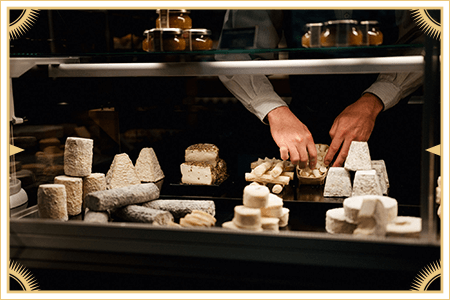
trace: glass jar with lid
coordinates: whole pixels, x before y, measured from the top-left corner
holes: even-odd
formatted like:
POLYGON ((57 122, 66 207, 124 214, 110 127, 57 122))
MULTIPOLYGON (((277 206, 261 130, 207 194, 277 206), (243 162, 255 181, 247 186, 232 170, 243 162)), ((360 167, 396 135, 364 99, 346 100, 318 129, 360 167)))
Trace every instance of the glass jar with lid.
POLYGON ((183 34, 186 40, 186 50, 190 50, 194 51, 201 50, 211 50, 213 45, 213 42, 210 36, 211 36, 211 30, 205 29, 188 29, 183 31, 183 34))
POLYGON ((306 48, 316 48, 321 46, 320 43, 320 39, 322 27, 323 23, 310 23, 306 24, 307 31, 302 37, 302 46, 306 48))
POLYGON ((149 39, 149 49, 155 51, 181 51, 185 50, 186 46, 186 42, 182 35, 182 30, 178 28, 156 28, 149 30, 148 34, 150 38, 149 39))
POLYGON ((358 28, 358 22, 355 20, 332 20, 325 23, 325 29, 321 35, 321 47, 340 47, 357 46, 361 45, 362 41, 362 32, 358 28))
POLYGON ((144 40, 142 42, 142 50, 148 52, 153 50, 151 49, 150 48, 150 38, 151 40, 150 30, 145 30, 144 33, 144 40))
POLYGON ((366 21, 361 21, 360 23, 360 27, 363 35, 362 36, 362 45, 373 46, 381 45, 383 42, 383 34, 380 30, 378 21, 373 20, 370 20, 366 21))
POLYGON ((172 10, 162 9, 157 9, 156 11, 159 15, 156 21, 156 28, 173 28, 188 29, 192 28, 192 20, 189 15, 190 11, 183 9, 176 9, 172 10))

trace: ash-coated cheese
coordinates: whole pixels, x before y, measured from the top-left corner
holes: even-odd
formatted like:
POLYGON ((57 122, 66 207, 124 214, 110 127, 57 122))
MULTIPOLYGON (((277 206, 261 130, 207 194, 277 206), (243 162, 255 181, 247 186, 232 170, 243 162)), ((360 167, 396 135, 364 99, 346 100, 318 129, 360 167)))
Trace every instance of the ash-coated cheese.
POLYGON ((155 209, 161 210, 168 211, 176 218, 181 218, 188 214, 192 213, 194 210, 206 212, 212 216, 216 215, 215 214, 215 206, 214 201, 206 200, 186 200, 164 199, 157 199, 159 200, 154 200, 144 203, 143 206, 155 209))
POLYGON ((133 204, 138 204, 150 201, 159 198, 160 191, 154 183, 147 183, 136 185, 90 193, 85 197, 86 207, 94 211, 104 211, 121 207, 133 204))
POLYGON ((77 177, 84 177, 90 175, 92 171, 93 151, 93 140, 84 138, 68 137, 65 144, 64 157, 64 171, 65 175, 77 177))
POLYGON ((369 148, 367 142, 352 141, 350 146, 348 155, 344 164, 344 168, 350 171, 367 170, 373 169, 372 168, 371 158, 369 148))
POLYGON ((96 212, 98 211, 92 211, 87 209, 83 220, 84 222, 95 223, 108 223, 109 221, 109 213, 106 211, 102 211, 96 212))
POLYGON ((63 221, 68 221, 67 205, 67 201, 66 190, 65 185, 61 184, 43 184, 38 187, 37 198, 37 202, 39 214, 40 218, 46 218, 58 220, 63 221))
POLYGON ((361 208, 364 199, 378 199, 382 202, 384 206, 387 211, 387 217, 388 215, 387 221, 390 222, 395 219, 398 213, 398 203, 396 199, 389 197, 385 196, 369 195, 360 196, 350 197, 344 200, 343 205, 345 212, 345 216, 347 221, 351 223, 356 223, 357 221, 358 214, 361 208))
POLYGON ((160 225, 167 225, 174 221, 173 216, 167 211, 157 210, 145 207, 138 205, 127 205, 129 206, 122 207, 118 209, 113 212, 114 216, 122 220, 133 222, 148 223, 160 225))
POLYGON ((352 190, 352 186, 351 179, 349 171, 342 167, 331 167, 328 171, 324 188, 324 197, 347 197, 351 196, 352 190))
POLYGON ((269 194, 269 198, 266 206, 265 206, 261 208, 261 213, 262 217, 267 217, 278 218, 282 217, 283 213, 283 202, 282 198, 279 197, 273 194, 269 194))
POLYGON ((328 210, 327 209, 326 216, 326 224, 325 228, 328 233, 335 234, 344 233, 348 234, 352 234, 353 232, 356 228, 356 224, 353 224, 346 221, 345 215, 344 208, 340 207, 342 208, 336 208, 328 210))
POLYGON ((54 184, 64 184, 66 191, 67 207, 67 211, 69 216, 74 216, 78 215, 82 212, 83 202, 83 180, 82 178, 66 176, 62 175, 54 178, 54 184))
POLYGON ((261 219, 261 210, 256 208, 249 208, 242 205, 238 205, 240 206, 235 206, 234 211, 234 216, 233 221, 236 226, 243 229, 254 230, 258 230, 256 231, 262 230, 261 219))
POLYGON ((107 189, 114 189, 129 186, 135 185, 139 185, 141 182, 138 176, 131 160, 125 152, 121 154, 117 154, 114 158, 109 170, 106 175, 106 183, 107 189))
POLYGON ((83 178, 83 193, 84 199, 89 193, 106 190, 106 179, 105 174, 101 173, 93 173, 83 178))
POLYGON ((219 158, 219 149, 216 145, 207 143, 198 143, 200 144, 195 144, 188 147, 185 151, 185 162, 201 162, 208 163, 214 167, 216 166, 219 158))
POLYGON ((243 202, 244 206, 252 208, 261 208, 267 206, 269 200, 269 196, 270 192, 269 188, 263 185, 248 185, 244 188, 243 195, 243 202))
POLYGON ((352 192, 352 196, 369 195, 383 195, 383 193, 379 182, 379 178, 375 170, 368 170, 366 171, 357 171, 355 174, 352 192))
POLYGON ((137 160, 135 166, 136 172, 141 182, 155 182, 160 180, 165 177, 153 148, 143 148, 140 152, 137 160))

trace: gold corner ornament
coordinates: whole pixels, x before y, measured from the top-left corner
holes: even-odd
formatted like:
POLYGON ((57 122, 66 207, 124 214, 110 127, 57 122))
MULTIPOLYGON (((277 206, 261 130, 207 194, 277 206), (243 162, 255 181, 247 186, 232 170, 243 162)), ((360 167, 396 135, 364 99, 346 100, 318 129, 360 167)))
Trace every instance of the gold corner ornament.
POLYGON ((432 147, 425 150, 436 155, 440 156, 441 154, 441 145, 437 145, 437 146, 432 147))
POLYGON ((8 31, 10 40, 13 40, 19 37, 29 30, 38 17, 39 11, 38 9, 23 9, 19 17, 14 20, 10 20, 9 26, 8 27, 8 31))
POLYGON ((441 25, 438 21, 431 17, 427 9, 412 9, 412 14, 411 12, 412 17, 416 23, 425 33, 426 34, 433 38, 435 38, 440 41, 441 39, 441 34, 442 30, 441 25))
POLYGON ((441 279, 442 273, 441 264, 440 259, 439 261, 433 262, 428 265, 422 269, 420 273, 416 276, 412 284, 411 285, 411 291, 416 291, 420 292, 427 291, 432 283, 436 281, 441 279))
POLYGON ((36 280, 29 270, 23 266, 19 263, 12 260, 10 260, 9 267, 9 277, 17 282, 21 287, 23 291, 28 292, 39 291, 39 286, 36 280))
POLYGON ((20 152, 24 151, 24 149, 20 148, 10 144, 9 153, 10 151, 10 156, 14 155, 20 152))

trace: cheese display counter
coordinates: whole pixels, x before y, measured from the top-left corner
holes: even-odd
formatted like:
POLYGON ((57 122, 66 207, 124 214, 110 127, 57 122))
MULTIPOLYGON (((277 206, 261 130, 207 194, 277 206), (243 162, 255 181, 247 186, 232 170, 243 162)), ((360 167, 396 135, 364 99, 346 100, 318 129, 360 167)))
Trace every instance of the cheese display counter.
MULTIPOLYGON (((44 219, 38 205, 39 198, 26 209, 12 214, 10 220, 10 259, 21 263, 31 271, 40 283, 42 290, 347 290, 408 290, 415 276, 424 266, 439 259, 441 250, 434 197, 438 173, 435 158, 425 151, 421 156, 420 183, 421 193, 414 204, 403 199, 400 194, 394 194, 398 201, 397 216, 422 217, 422 230, 416 236, 364 236, 349 234, 329 234, 325 225, 327 211, 343 207, 344 197, 324 197, 324 185, 304 185, 295 178, 285 185, 279 195, 283 200, 283 207, 289 211, 289 222, 277 231, 232 230, 221 226, 236 217, 236 207, 242 205, 243 188, 247 185, 244 174, 250 170, 250 164, 261 151, 249 157, 237 147, 246 148, 245 144, 228 144, 221 148, 220 156, 227 164, 229 176, 222 182, 205 186, 191 186, 183 184, 180 171, 185 148, 212 136, 173 130, 170 126, 156 144, 155 152, 161 163, 160 175, 155 185, 159 190, 157 200, 213 201, 215 210, 214 215, 215 225, 211 227, 186 227, 124 221, 119 218, 109 222, 95 223, 84 221, 85 213, 69 215, 67 221, 44 219)), ((111 89, 115 80, 165 78, 172 81, 169 85, 189 92, 184 103, 199 100, 190 95, 195 78, 209 79, 221 75, 261 74, 266 75, 374 74, 382 72, 425 72, 424 97, 432 100, 423 102, 422 150, 439 144, 439 120, 433 117, 439 110, 439 89, 436 85, 439 67, 436 43, 429 38, 426 45, 362 46, 358 48, 215 50, 165 52, 107 53, 92 55, 48 55, 12 54, 10 58, 11 96, 16 111, 24 101, 15 85, 24 86, 18 79, 38 76, 66 83, 73 79, 89 88, 96 89, 87 81, 97 79, 111 89), (243 61, 214 61, 216 55, 232 55, 244 53, 295 53, 305 58, 243 61), (176 78, 187 79, 180 86, 176 78)), ((94 119, 102 132, 117 143, 105 151, 94 143, 92 172, 107 173, 113 157, 130 149, 130 156, 134 159, 141 148, 125 145, 123 129, 111 130, 123 122, 120 109, 101 109, 82 113, 94 119), (107 114, 107 122, 94 118, 99 112, 107 114)), ((194 116, 189 105, 174 105, 176 109, 164 116, 183 126, 194 116)), ((68 141, 65 125, 48 136, 41 136, 38 145, 63 149, 62 145, 48 145, 50 137, 68 141)), ((158 91, 153 84, 149 90, 145 85, 132 88, 146 90, 151 102, 154 95, 171 95, 174 91, 158 91)), ((83 132, 82 126, 71 126, 71 133, 83 138, 93 137, 83 132)), ((14 121, 13 138, 27 136, 21 133, 20 124, 14 121)), ((123 99, 122 107, 142 99, 134 98, 132 91, 129 99, 123 99)), ((55 175, 48 173, 44 179, 51 183, 55 175)), ((52 162, 60 158, 56 150, 51 155, 52 162)), ((127 178, 118 178, 116 182, 119 188, 127 178)), ((111 184, 112 176, 108 171, 106 185, 111 184)), ((28 193, 38 193, 36 184, 28 193)), ((227 137, 226 130, 216 134, 227 137)), ((132 121, 140 124, 137 114, 132 121)), ((38 133, 41 124, 32 129, 38 133)), ((64 119, 64 115, 58 115, 57 120, 64 119)), ((88 209, 95 210, 87 201, 88 209)), ((117 162, 117 168, 126 164, 117 162)), ((57 99, 61 103, 71 100, 57 99)))

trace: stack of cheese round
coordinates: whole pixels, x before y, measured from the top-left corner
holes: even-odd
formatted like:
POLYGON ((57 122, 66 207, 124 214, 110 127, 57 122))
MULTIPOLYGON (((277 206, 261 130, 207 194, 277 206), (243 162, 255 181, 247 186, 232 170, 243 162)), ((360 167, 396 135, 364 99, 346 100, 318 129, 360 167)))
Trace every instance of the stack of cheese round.
POLYGON ((279 231, 279 227, 288 226, 289 211, 287 208, 283 208, 283 202, 282 198, 270 193, 269 188, 263 185, 251 184, 244 188, 243 199, 243 205, 236 206, 234 209, 234 216, 233 220, 222 224, 222 227, 230 229, 243 229, 255 231, 269 230, 270 231, 279 231))

